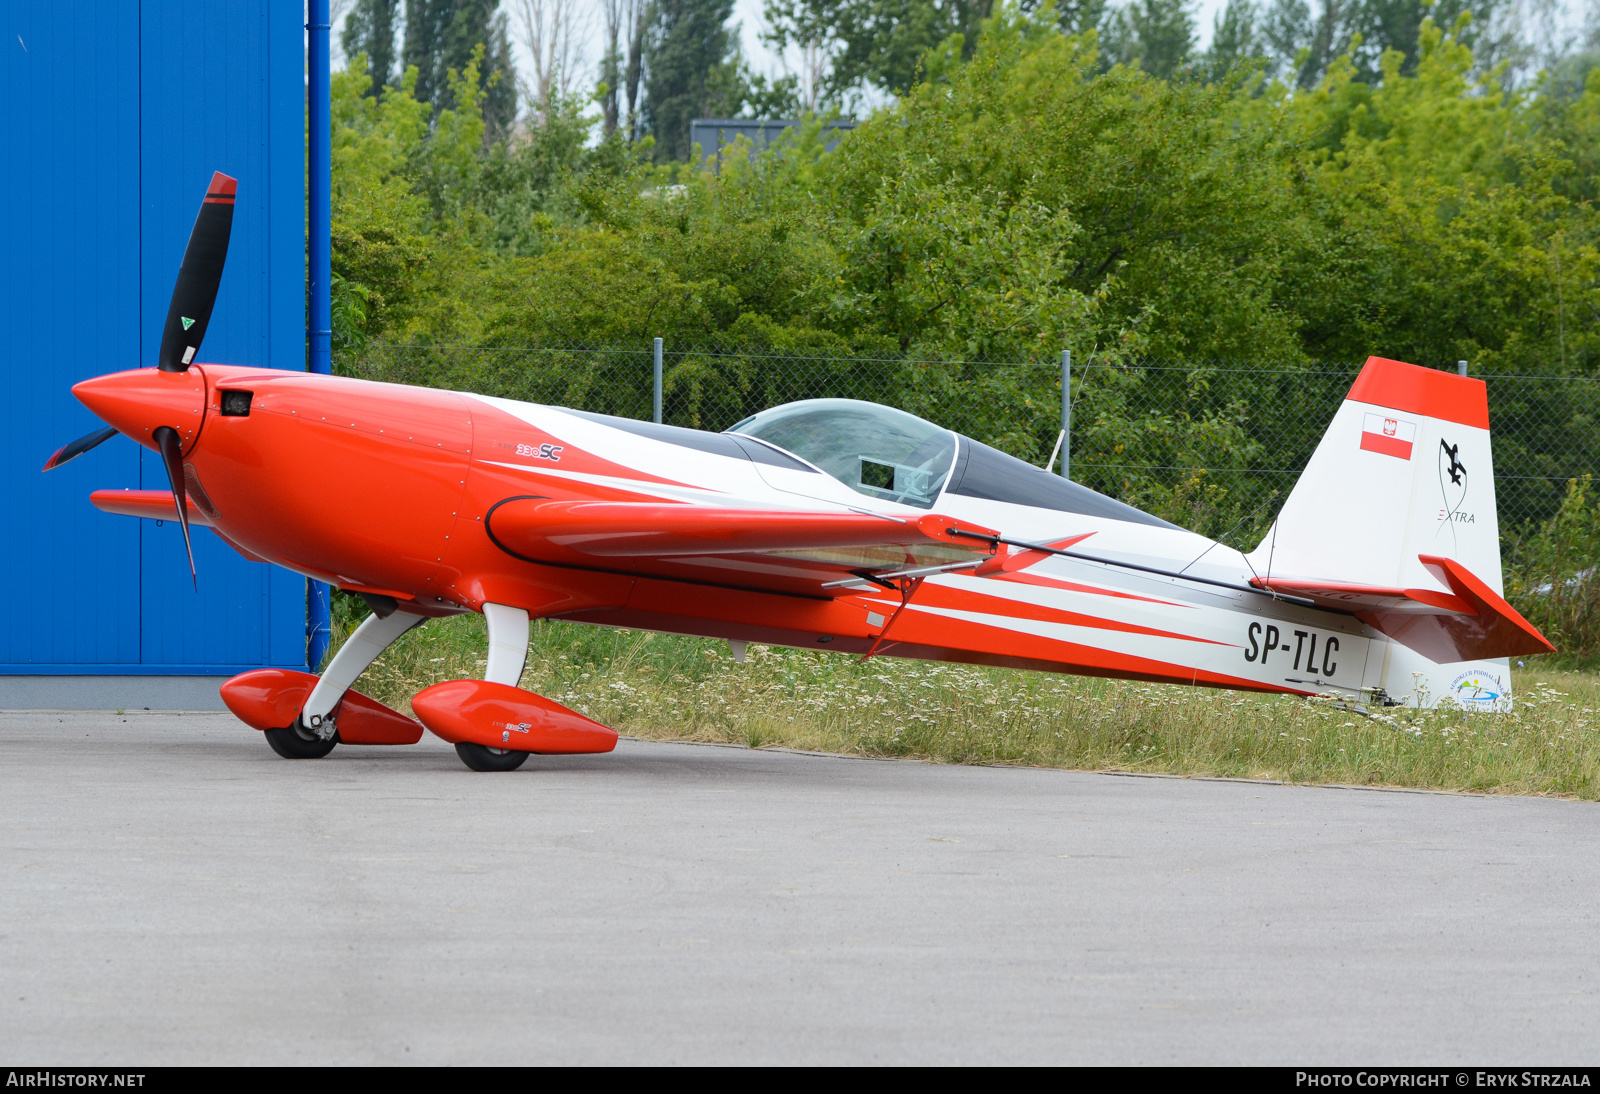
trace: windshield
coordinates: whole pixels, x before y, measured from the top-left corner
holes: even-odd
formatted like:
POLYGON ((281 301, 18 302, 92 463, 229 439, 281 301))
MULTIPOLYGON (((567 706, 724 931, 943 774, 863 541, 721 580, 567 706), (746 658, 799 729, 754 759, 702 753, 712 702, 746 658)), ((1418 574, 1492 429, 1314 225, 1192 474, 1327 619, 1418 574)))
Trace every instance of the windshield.
POLYGON ((803 458, 865 496, 930 509, 948 476, 955 452, 955 435, 903 411, 865 402, 840 399, 821 399, 796 402, 765 411, 735 425, 728 431, 754 437, 803 458))

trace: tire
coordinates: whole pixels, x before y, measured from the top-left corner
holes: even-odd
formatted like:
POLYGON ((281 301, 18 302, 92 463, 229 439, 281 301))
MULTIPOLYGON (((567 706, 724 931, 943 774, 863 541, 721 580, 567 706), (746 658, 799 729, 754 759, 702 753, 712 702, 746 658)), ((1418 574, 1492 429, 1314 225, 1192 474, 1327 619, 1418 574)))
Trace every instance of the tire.
POLYGON ((527 759, 530 753, 522 751, 492 749, 475 743, 462 742, 454 745, 460 758, 471 770, 481 772, 507 772, 519 768, 527 759))
POLYGON ((288 759, 316 759, 324 757, 330 753, 338 742, 337 732, 331 739, 322 740, 301 727, 298 717, 294 724, 286 728, 265 730, 264 734, 271 748, 281 757, 288 759))

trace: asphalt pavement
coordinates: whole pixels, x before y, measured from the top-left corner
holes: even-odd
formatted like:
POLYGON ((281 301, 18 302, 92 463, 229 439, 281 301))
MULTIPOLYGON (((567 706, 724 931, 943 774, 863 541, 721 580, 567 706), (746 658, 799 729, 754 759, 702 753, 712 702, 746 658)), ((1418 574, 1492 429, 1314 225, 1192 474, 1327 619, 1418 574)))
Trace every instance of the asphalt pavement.
POLYGON ((220 1063, 957 1063, 1584 1064, 1600 1056, 1600 807, 1566 800, 1370 791, 1024 769, 960 767, 626 740, 610 756, 534 758, 515 774, 472 774, 434 738, 409 748, 338 748, 324 761, 284 761, 229 714, 0 713, 0 1066, 220 1063))

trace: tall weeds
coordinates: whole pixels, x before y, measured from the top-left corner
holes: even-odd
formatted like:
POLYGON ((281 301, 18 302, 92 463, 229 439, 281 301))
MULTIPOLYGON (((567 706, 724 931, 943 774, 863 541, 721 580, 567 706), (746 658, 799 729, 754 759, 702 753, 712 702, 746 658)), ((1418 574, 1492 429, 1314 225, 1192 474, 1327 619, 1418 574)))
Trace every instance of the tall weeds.
MULTIPOLYGON (((1019 764, 1141 772, 1600 797, 1600 680, 1574 673, 1521 673, 1514 713, 1497 715, 1453 711, 1356 713, 1335 702, 881 658, 865 662, 843 655, 751 645, 745 663, 734 661, 726 643, 541 620, 534 625, 524 685, 632 736, 786 747, 958 763, 1019 764)), ((444 679, 482 676, 486 635, 480 615, 434 621, 406 636, 373 665, 356 687, 400 710, 420 688, 444 679)), ((343 610, 337 620, 341 638, 358 618, 343 610)))

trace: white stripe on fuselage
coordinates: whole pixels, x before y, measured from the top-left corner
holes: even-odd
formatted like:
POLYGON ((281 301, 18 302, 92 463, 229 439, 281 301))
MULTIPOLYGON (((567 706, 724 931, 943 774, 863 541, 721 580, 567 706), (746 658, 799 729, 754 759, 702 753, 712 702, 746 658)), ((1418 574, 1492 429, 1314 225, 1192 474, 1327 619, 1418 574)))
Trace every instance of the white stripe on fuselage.
MULTIPOLYGON (((1359 689, 1372 632, 1352 617, 1303 608, 1263 596, 1054 555, 1025 568, 1021 573, 1086 586, 1088 591, 954 574, 929 578, 930 583, 1049 610, 1070 612, 1114 623, 1184 635, 1170 637, 992 612, 910 603, 906 610, 968 621, 1006 630, 1224 674, 1275 686, 1315 687, 1291 682, 1292 670, 1281 652, 1265 667, 1243 657, 1250 623, 1276 626, 1285 642, 1297 627, 1340 638, 1340 688, 1359 689)), ((860 494, 821 473, 804 495, 772 486, 750 459, 725 456, 639 435, 552 407, 471 395, 582 451, 649 477, 671 475, 676 484, 500 461, 485 461, 530 476, 589 483, 644 496, 693 504, 762 509, 851 511, 914 521, 929 511, 860 494)), ((998 530, 1005 538, 1047 544, 1088 533, 1073 549, 1112 560, 1184 572, 1187 576, 1243 584, 1254 574, 1240 553, 1193 532, 943 493, 932 510, 998 530)), ((900 605, 897 597, 879 594, 860 598, 889 614, 900 605)), ((676 562, 734 568, 763 564, 684 557, 676 562)))
MULTIPOLYGON (((683 486, 495 461, 497 465, 534 474, 552 475, 655 496, 706 504, 747 504, 758 508, 813 509, 820 505, 913 520, 927 514, 925 510, 860 494, 826 475, 816 474, 816 491, 797 504, 797 494, 770 486, 749 459, 718 455, 639 435, 556 408, 484 396, 471 396, 598 457, 650 476, 669 475, 683 486)), ((1190 564, 1193 576, 1240 582, 1251 576, 1241 554, 1195 533, 946 493, 937 500, 933 510, 1000 531, 1004 536, 1031 542, 1051 542, 1088 532, 1094 534, 1092 549, 1087 543, 1077 549, 1122 561, 1175 569, 1190 564)))

